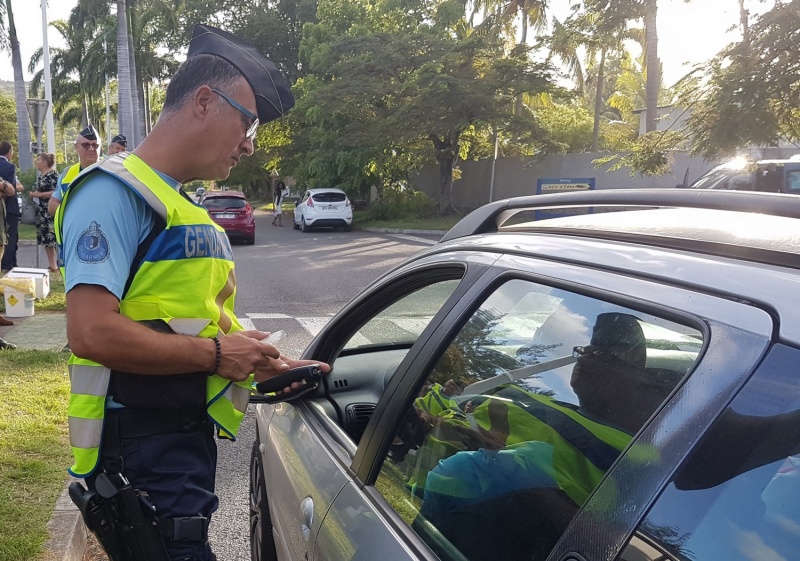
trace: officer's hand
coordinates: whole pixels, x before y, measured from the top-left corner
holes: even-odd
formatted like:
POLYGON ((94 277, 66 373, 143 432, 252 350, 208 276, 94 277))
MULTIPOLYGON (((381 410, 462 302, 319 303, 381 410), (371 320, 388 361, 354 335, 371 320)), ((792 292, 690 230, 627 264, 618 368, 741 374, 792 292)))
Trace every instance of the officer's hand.
MULTIPOLYGON (((292 359, 281 355, 278 360, 289 367, 283 368, 276 371, 269 367, 259 369, 255 371, 255 382, 260 382, 266 380, 284 372, 285 370, 302 366, 311 365, 318 365, 322 372, 326 373, 330 372, 331 368, 328 364, 313 360, 292 359)), ((293 382, 291 386, 283 389, 284 394, 292 390, 300 389, 304 384, 304 382, 293 382)))
POLYGON ((220 338, 221 357, 220 364, 217 374, 221 377, 235 381, 244 381, 252 372, 265 371, 275 375, 289 369, 289 365, 282 359, 279 351, 274 346, 261 342, 269 333, 254 330, 234 333, 220 338))

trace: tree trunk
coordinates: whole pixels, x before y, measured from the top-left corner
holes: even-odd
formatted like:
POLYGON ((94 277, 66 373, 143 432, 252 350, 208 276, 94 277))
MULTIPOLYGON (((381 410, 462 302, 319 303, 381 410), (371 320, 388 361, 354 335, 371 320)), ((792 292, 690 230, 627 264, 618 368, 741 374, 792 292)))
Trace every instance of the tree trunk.
POLYGON ((458 151, 457 136, 453 139, 445 137, 444 140, 432 133, 429 137, 433 143, 436 151, 436 159, 439 166, 439 214, 447 214, 452 208, 453 169, 456 155, 458 151))
POLYGON ((128 0, 130 4, 129 12, 128 43, 130 62, 131 86, 131 96, 133 112, 135 139, 132 149, 139 145, 144 138, 143 94, 141 88, 141 78, 137 69, 134 44, 133 39, 134 28, 133 21, 135 10, 133 6, 134 1, 128 0))
POLYGON ((20 169, 25 170, 33 168, 33 159, 30 151, 31 135, 30 122, 26 102, 26 93, 19 41, 17 35, 11 4, 11 0, 6 0, 6 11, 8 19, 8 33, 11 49, 14 80, 14 91, 18 132, 18 144, 16 148, 20 169))
POLYGON ((592 142, 590 150, 592 152, 597 152, 599 145, 599 135, 600 121, 603 104, 603 100, 602 96, 604 84, 604 69, 606 58, 606 49, 604 46, 601 51, 601 57, 598 70, 594 108, 594 118, 592 142))
POLYGON ((645 131, 649 132, 657 129, 658 103, 658 97, 660 86, 660 68, 657 47, 658 43, 657 30, 657 0, 646 0, 644 20, 646 39, 646 70, 647 74, 646 83, 646 108, 645 131))
POLYGON ((117 50, 118 72, 118 117, 119 133, 129 137, 129 150, 134 148, 134 124, 131 91, 131 78, 128 35, 127 12, 127 5, 126 0, 117 0, 117 50))

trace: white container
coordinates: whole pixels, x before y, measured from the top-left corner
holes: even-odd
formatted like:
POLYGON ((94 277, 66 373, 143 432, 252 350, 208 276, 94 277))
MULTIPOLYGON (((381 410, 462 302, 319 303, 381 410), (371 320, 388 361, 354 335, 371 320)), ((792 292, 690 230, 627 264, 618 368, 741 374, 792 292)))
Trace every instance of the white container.
POLYGON ((5 287, 4 291, 5 307, 5 315, 9 317, 28 317, 34 315, 34 297, 17 291, 10 287, 5 287))
POLYGON ((29 277, 34 278, 36 286, 36 298, 42 299, 48 297, 50 290, 50 282, 49 269, 27 268, 15 267, 8 272, 6 276, 8 278, 20 278, 29 277))

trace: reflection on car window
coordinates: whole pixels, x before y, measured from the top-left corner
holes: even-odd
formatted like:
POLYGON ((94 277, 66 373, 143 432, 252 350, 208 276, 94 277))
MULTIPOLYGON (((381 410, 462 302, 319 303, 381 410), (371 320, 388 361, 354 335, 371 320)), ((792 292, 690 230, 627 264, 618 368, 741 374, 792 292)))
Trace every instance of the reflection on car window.
POLYGON ((245 208, 246 204, 245 200, 239 197, 218 197, 210 198, 206 197, 202 204, 207 208, 213 210, 230 209, 245 208))
POLYGON ((788 191, 793 194, 800 194, 800 170, 796 170, 787 172, 786 186, 788 191))
POLYGON ((337 202, 341 202, 345 201, 346 197, 345 193, 328 192, 323 193, 316 193, 313 197, 314 201, 322 203, 337 202))
POLYGON ((344 345, 344 350, 356 349, 362 347, 387 346, 391 347, 412 345, 453 292, 460 281, 452 279, 439 282, 426 286, 407 295, 380 312, 358 330, 354 336, 344 345))
POLYGON ((473 561, 496 559, 501 538, 503 560, 544 560, 567 525, 631 439, 692 368, 702 347, 702 337, 696 330, 609 303, 520 280, 512 280, 501 286, 478 308, 440 358, 398 428, 376 484, 388 501, 443 559, 465 557, 473 561))
POLYGON ((797 559, 800 550, 800 393, 796 368, 800 355, 797 350, 779 346, 775 348, 750 381, 703 439, 654 506, 636 535, 645 537, 654 548, 670 554, 666 557, 642 555, 640 544, 634 538, 619 557, 623 561, 652 561, 664 559, 690 559, 694 561, 753 561, 757 560, 790 561, 797 559))

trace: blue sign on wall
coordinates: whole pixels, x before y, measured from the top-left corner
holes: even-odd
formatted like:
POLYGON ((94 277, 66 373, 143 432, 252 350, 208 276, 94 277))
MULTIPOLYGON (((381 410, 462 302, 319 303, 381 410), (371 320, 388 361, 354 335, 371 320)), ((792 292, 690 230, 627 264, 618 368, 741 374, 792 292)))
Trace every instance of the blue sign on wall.
MULTIPOLYGON (((593 190, 595 189, 595 178, 546 178, 537 180, 537 195, 546 194, 551 194, 563 192, 593 190)), ((540 210, 535 212, 535 220, 550 218, 554 218, 579 214, 584 214, 588 211, 582 209, 573 210, 540 210)))

